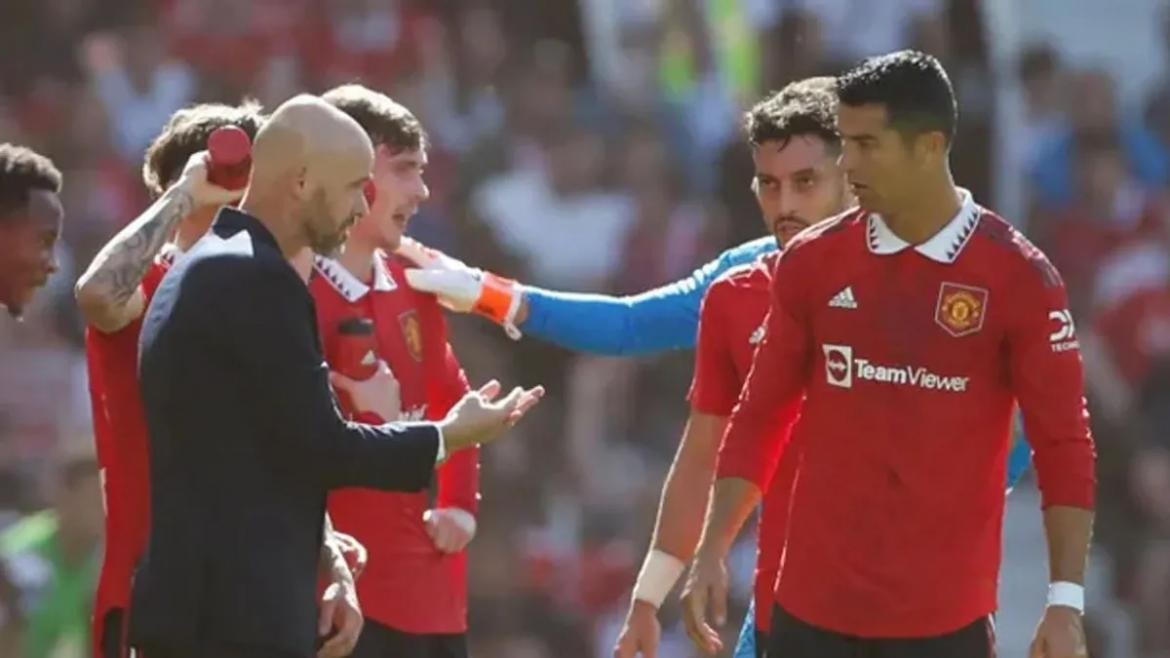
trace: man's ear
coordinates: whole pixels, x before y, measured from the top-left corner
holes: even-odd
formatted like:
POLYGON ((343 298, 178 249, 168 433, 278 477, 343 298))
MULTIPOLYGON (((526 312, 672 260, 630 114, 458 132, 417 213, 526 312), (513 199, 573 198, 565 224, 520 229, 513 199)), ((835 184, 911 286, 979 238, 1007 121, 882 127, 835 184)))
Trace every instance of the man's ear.
POLYGON ((298 201, 306 201, 310 195, 311 188, 309 171, 307 166, 302 166, 295 172, 295 176, 293 188, 293 194, 298 201))
POLYGON ((915 140, 915 146, 916 154, 920 157, 924 157, 932 161, 936 161, 942 159, 946 159, 949 145, 946 136, 940 131, 928 131, 917 136, 915 140))

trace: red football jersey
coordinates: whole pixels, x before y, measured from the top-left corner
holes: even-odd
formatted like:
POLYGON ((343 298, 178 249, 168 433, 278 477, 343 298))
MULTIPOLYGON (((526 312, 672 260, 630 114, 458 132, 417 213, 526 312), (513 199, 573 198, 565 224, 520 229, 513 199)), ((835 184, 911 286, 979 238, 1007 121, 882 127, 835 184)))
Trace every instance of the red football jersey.
MULTIPOLYGON (((422 515, 430 507, 427 493, 397 493, 350 487, 332 492, 327 506, 336 529, 354 535, 369 551, 369 565, 357 584, 364 615, 397 630, 412 633, 457 633, 466 631, 466 553, 440 553, 426 532, 422 515)), ((319 330, 327 362, 335 362, 339 355, 338 326, 351 318, 369 318, 374 324, 376 350, 399 382, 404 414, 413 419, 441 419, 468 390, 468 383, 447 341, 446 321, 435 298, 406 286, 403 260, 377 253, 371 285, 364 284, 335 261, 318 258, 309 286, 316 304, 319 330)), ((478 495, 478 451, 473 449, 453 453, 437 472, 437 507, 457 507, 475 513, 478 495)))
POLYGON ((1063 284, 1046 257, 1003 219, 976 205, 964 190, 963 205, 953 220, 928 241, 912 246, 898 238, 878 215, 857 208, 801 235, 785 250, 774 274, 769 319, 741 400, 731 419, 720 458, 719 477, 741 477, 765 486, 790 437, 802 450, 800 473, 795 485, 776 600, 787 612, 812 625, 860 637, 919 637, 952 632, 992 612, 996 606, 1006 464, 1017 400, 1033 452, 1044 504, 1091 508, 1094 501, 1094 451, 1082 389, 1082 364, 1063 284), (785 424, 804 394, 803 410, 794 426, 785 424))
MULTIPOLYGON (((102 618, 111 609, 129 607, 133 571, 146 545, 149 526, 149 462, 147 427, 139 390, 137 359, 142 319, 138 318, 119 331, 106 334, 93 327, 86 328, 86 355, 97 458, 101 470, 105 515, 105 550, 95 601, 93 640, 100 643, 102 618)), ((141 287, 148 303, 178 251, 168 245, 146 272, 141 287)))
MULTIPOLYGON (((706 293, 701 310, 694 373, 689 396, 692 408, 698 412, 725 417, 731 415, 748 374, 754 352, 764 333, 764 321, 769 307, 771 274, 780 252, 769 252, 753 263, 729 271, 714 282, 706 293)), ((798 450, 787 450, 782 457, 775 475, 763 501, 758 530, 757 557, 754 588, 756 628, 763 633, 769 630, 774 587, 785 536, 789 498, 800 460, 798 450)))

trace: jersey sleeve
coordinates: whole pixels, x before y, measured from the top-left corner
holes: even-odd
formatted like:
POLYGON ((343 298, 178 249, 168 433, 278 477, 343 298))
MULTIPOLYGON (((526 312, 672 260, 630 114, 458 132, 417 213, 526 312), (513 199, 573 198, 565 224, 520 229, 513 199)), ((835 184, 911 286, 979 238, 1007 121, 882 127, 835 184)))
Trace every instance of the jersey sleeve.
POLYGON ((1055 270, 1042 255, 1037 253, 1033 259, 1034 266, 1026 273, 1013 298, 1015 306, 1008 338, 1011 384, 1022 413, 1023 425, 1032 449, 1044 507, 1060 505, 1091 509, 1094 505, 1095 483, 1095 452, 1083 390, 1083 368, 1073 320, 1069 311, 1064 286, 1055 270))
POLYGON ((727 340, 725 315, 727 311, 724 296, 724 284, 718 283, 708 291, 701 308, 694 370, 688 398, 693 411, 725 417, 730 415, 739 396, 741 385, 727 340))
POLYGON ((774 238, 762 238, 728 250, 684 279, 637 295, 621 297, 551 291, 533 287, 524 287, 529 307, 528 317, 520 328, 527 333, 575 351, 616 356, 646 354, 694 346, 701 302, 707 287, 722 273, 735 266, 753 261, 758 255, 777 249, 774 238))
MULTIPOLYGON (((437 472, 438 489, 437 494, 437 506, 442 507, 458 507, 474 514, 477 510, 479 497, 479 446, 456 451, 439 468, 437 472)), ((445 363, 445 408, 441 410, 444 414, 470 390, 467 378, 450 345, 447 345, 445 363)))
POLYGON ((799 283, 802 279, 797 269, 797 252, 789 252, 781 257, 772 278, 772 301, 765 323, 765 334, 753 357, 753 362, 738 403, 731 417, 720 450, 717 472, 718 478, 735 477, 747 479, 766 492, 784 450, 789 442, 792 428, 804 393, 812 350, 806 308, 799 283))

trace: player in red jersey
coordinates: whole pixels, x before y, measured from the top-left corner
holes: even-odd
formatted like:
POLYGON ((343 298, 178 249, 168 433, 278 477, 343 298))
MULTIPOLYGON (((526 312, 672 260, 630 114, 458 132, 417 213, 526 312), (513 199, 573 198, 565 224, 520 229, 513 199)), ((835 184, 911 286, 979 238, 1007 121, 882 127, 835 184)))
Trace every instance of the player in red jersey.
MULTIPOLYGON (((412 264, 394 255, 410 218, 430 194, 422 178, 427 161, 425 133, 416 118, 405 108, 384 95, 358 85, 346 85, 327 92, 323 98, 356 120, 367 132, 376 148, 370 211, 352 228, 343 252, 334 259, 318 257, 309 286, 317 307, 320 334, 336 385, 343 393, 355 384, 342 373, 357 360, 375 361, 373 353, 347 354, 344 325, 360 318, 372 321, 374 335, 370 347, 397 378, 403 417, 411 419, 440 419, 470 388, 447 340, 447 323, 435 297, 406 286, 403 269, 412 264)), ((475 534, 478 491, 478 450, 470 449, 452 455, 437 471, 437 499, 432 508, 425 493, 407 494, 352 488, 331 493, 327 507, 338 529, 354 535, 369 550, 370 564, 357 589, 366 620, 354 658, 454 658, 466 655, 467 582, 465 548, 475 534)))
POLYGON ((705 621, 708 602, 721 609, 726 576, 723 560, 733 537, 766 487, 787 444, 800 446, 802 461, 792 496, 784 558, 775 594, 769 653, 786 658, 856 656, 983 658, 995 652, 991 614, 995 610, 1004 499, 1004 469, 1016 403, 1021 407, 1042 491, 1050 560, 1049 602, 1031 651, 1032 657, 1067 658, 1085 655, 1082 587, 1093 517, 1094 451, 1082 389, 1082 365, 1062 280, 1043 254, 1005 221, 977 204, 951 179, 948 156, 957 114, 951 84, 938 61, 923 53, 904 51, 867 60, 838 79, 838 125, 843 141, 842 165, 862 206, 807 231, 788 244, 772 278, 771 305, 763 339, 721 448, 714 496, 684 594, 684 614, 692 640, 710 651, 719 639, 705 621), (804 397, 803 408, 793 426, 792 410, 804 397))
MULTIPOLYGON (((173 116, 147 151, 143 172, 144 182, 156 201, 105 245, 76 284, 75 293, 87 323, 86 350, 97 453, 101 468, 106 511, 105 554, 95 602, 93 636, 94 654, 106 658, 128 655, 123 641, 132 575, 148 536, 149 506, 147 432, 138 386, 137 353, 142 317, 152 294, 175 257, 195 243, 208 229, 219 206, 236 200, 242 192, 221 189, 207 182, 203 150, 212 131, 224 125, 235 125, 253 137, 263 121, 259 106, 248 104, 236 107, 208 103, 181 110, 173 116)), ((331 542, 323 557, 333 561, 340 546, 331 542)))
POLYGON ((57 269, 53 248, 60 233, 64 213, 58 196, 62 183, 61 174, 49 159, 27 148, 4 143, 0 147, 0 303, 11 316, 19 318, 24 308, 36 292, 57 269))
MULTIPOLYGON (((661 631, 656 611, 694 553, 707 504, 720 440, 749 368, 767 311, 769 282, 779 252, 772 252, 722 275, 706 293, 700 315, 695 367, 689 397, 691 412, 673 465, 665 483, 652 545, 640 573, 629 612, 614 652, 615 658, 656 657, 661 631)), ((852 202, 837 162, 841 147, 835 125, 835 95, 833 78, 813 78, 791 84, 753 107, 746 115, 745 126, 752 149, 755 174, 752 184, 766 228, 781 246, 807 226, 840 212, 852 202)), ((785 458, 762 506, 755 585, 755 634, 766 634, 771 610, 770 601, 784 536, 788 496, 799 459, 792 451, 785 458)))

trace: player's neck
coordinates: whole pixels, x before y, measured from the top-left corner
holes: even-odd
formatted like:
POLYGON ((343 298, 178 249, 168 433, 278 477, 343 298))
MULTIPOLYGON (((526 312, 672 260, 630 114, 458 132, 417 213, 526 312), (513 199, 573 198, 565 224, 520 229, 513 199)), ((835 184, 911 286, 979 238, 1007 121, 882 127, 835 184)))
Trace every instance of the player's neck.
POLYGON ((373 244, 364 241, 351 238, 342 253, 337 257, 337 261, 351 274, 360 280, 367 283, 372 281, 375 248, 373 244))
POLYGON ((899 212, 887 214, 883 213, 882 218, 893 233, 909 244, 919 244, 928 240, 953 219, 962 205, 962 197, 948 175, 946 180, 934 185, 923 186, 915 199, 915 205, 899 212))

